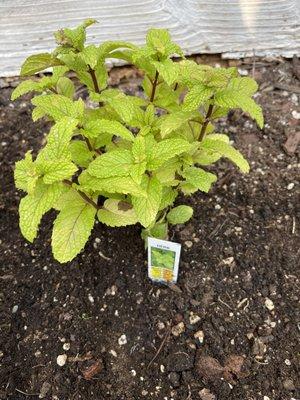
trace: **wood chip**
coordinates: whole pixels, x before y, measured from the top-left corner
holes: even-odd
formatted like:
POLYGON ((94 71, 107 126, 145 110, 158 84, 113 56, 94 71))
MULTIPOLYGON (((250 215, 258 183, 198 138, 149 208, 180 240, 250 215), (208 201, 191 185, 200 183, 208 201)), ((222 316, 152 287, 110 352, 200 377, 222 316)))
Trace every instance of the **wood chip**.
POLYGON ((100 373, 103 369, 103 364, 101 359, 98 360, 84 370, 82 372, 84 379, 89 380, 91 380, 96 374, 100 373))
POLYGON ((292 155, 293 154, 296 152, 298 145, 300 142, 300 131, 296 132, 292 132, 289 134, 287 139, 283 146, 287 153, 292 155))

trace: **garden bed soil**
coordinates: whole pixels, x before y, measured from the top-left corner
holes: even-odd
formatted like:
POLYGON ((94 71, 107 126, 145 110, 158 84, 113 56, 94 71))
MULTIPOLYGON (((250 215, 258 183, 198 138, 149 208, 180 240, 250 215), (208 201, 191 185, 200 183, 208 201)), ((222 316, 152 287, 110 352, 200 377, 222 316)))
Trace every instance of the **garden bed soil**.
MULTIPOLYGON (((9 98, 15 79, 0 79, 1 184, 0 210, 1 252, 0 399, 125 400, 155 399, 164 400, 286 400, 299 399, 297 392, 297 341, 299 337, 299 280, 297 276, 299 264, 299 154, 295 144, 299 138, 299 83, 292 62, 280 60, 257 60, 254 69, 251 61, 237 62, 242 70, 254 74, 260 85, 260 92, 256 99, 263 107, 266 123, 264 130, 259 130, 253 122, 239 111, 230 114, 228 122, 221 120, 219 124, 220 131, 227 132, 251 163, 251 173, 243 176, 225 160, 217 164, 219 181, 208 195, 200 193, 183 201, 194 208, 194 218, 185 226, 178 226, 171 231, 170 239, 183 244, 178 284, 171 288, 152 283, 147 277, 146 255, 138 226, 112 229, 98 223, 84 252, 70 263, 61 265, 53 260, 50 247, 51 227, 55 213, 51 212, 43 219, 38 239, 31 245, 21 236, 18 226, 18 203, 23 194, 15 189, 13 182, 13 165, 31 148, 35 155, 43 142, 48 125, 44 122, 31 123, 30 95, 12 103, 9 98)), ((138 92, 141 78, 135 70, 127 67, 114 69, 111 82, 130 93, 138 92)))

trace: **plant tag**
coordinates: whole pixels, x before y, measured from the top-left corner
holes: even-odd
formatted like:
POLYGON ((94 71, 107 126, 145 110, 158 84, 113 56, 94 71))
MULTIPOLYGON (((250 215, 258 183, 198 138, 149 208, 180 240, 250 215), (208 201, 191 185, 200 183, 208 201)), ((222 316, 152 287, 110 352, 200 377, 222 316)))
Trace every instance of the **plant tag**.
POLYGON ((181 244, 163 240, 150 237, 148 237, 148 275, 151 280, 160 282, 171 283, 176 283, 178 275, 179 264, 181 248, 181 244))

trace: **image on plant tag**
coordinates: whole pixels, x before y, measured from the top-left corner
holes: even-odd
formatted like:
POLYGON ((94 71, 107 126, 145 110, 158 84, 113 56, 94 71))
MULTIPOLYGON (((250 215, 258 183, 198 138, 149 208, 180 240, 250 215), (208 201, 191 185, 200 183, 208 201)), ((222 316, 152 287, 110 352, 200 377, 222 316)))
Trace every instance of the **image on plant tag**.
POLYGON ((177 282, 178 273, 180 256, 181 246, 179 243, 176 243, 159 239, 148 237, 148 275, 151 280, 169 283, 173 283, 177 282))

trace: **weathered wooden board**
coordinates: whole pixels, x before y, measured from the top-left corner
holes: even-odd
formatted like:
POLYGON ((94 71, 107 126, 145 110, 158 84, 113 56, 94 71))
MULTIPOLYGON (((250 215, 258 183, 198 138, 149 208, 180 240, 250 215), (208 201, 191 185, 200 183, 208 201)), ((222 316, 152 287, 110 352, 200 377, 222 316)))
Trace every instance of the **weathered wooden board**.
POLYGON ((54 46, 52 32, 62 27, 76 25, 86 18, 95 17, 100 23, 90 27, 88 37, 91 42, 98 42, 108 39, 117 39, 130 40, 138 44, 143 42, 148 27, 164 27, 169 29, 175 39, 183 48, 186 54, 201 53, 222 53, 223 57, 240 57, 253 54, 260 55, 281 55, 289 57, 300 52, 300 0, 83 0, 0 0, 0 76, 11 76, 17 74, 22 60, 31 53, 51 50, 54 46))

